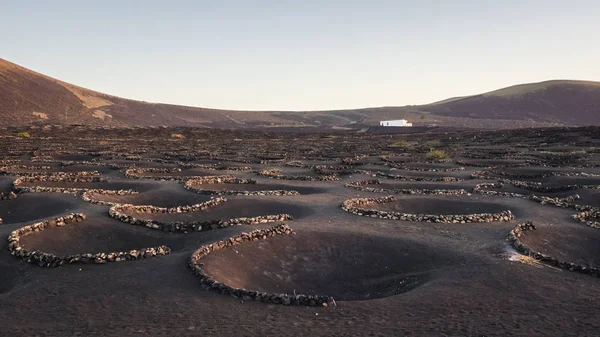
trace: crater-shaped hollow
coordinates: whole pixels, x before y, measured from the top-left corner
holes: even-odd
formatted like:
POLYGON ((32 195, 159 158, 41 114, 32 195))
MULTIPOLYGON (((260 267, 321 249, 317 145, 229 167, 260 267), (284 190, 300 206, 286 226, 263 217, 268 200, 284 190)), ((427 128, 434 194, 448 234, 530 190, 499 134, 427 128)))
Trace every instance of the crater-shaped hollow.
POLYGON ((331 296, 338 300, 367 300, 390 296, 410 291, 432 280, 441 270, 461 262, 462 257, 456 253, 410 240, 353 233, 326 233, 301 231, 294 235, 276 237, 227 248, 210 254, 202 259, 203 269, 216 280, 230 286, 271 293, 304 294, 314 294, 331 296))
POLYGON ((567 261, 589 267, 600 268, 600 230, 580 224, 563 224, 561 225, 538 225, 534 231, 529 231, 524 235, 520 237, 521 242, 529 249, 549 255, 561 261, 567 261))
POLYGON ((21 237, 20 245, 29 250, 37 250, 62 256, 84 253, 115 252, 166 245, 174 251, 182 249, 184 242, 172 236, 166 236, 162 232, 154 231, 138 226, 127 226, 116 220, 100 215, 91 215, 85 221, 69 224, 63 227, 54 227, 46 229, 40 232, 30 233, 21 237))
POLYGON ((412 214, 426 214, 445 215, 468 214, 493 213, 499 213, 507 210, 509 208, 505 205, 477 200, 472 200, 465 198, 448 198, 426 197, 407 197, 395 201, 383 203, 375 203, 364 206, 364 208, 390 212, 396 212, 412 214))

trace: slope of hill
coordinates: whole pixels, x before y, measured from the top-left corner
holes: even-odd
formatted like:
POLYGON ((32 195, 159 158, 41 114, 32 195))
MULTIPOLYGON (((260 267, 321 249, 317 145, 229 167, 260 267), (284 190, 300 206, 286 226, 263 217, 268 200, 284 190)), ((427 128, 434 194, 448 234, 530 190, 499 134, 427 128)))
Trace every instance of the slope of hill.
POLYGON ((455 127, 490 128, 505 128, 600 124, 600 82, 556 81, 519 85, 480 95, 453 98, 423 106, 388 107, 327 111, 233 111, 143 102, 116 97, 79 87, 35 72, 0 58, 0 118, 4 125, 25 125, 38 123, 51 124, 81 124, 103 126, 194 126, 232 128, 297 127, 334 127, 360 125, 377 125, 380 120, 405 118, 417 125, 439 125, 455 127))
POLYGON ((452 99, 434 103, 420 108, 423 110, 435 114, 445 116, 488 119, 499 119, 523 121, 528 120, 569 125, 577 125, 600 124, 600 82, 557 80, 544 82, 518 85, 478 95, 452 99))
POLYGON ((284 124, 288 122, 267 113, 259 112, 245 113, 241 111, 232 111, 150 103, 125 99, 96 92, 54 79, 19 66, 0 58, 0 115, 7 125, 22 125, 34 123, 78 124, 115 126, 151 126, 160 125, 183 126, 209 126, 232 127, 247 124, 275 123, 284 124))

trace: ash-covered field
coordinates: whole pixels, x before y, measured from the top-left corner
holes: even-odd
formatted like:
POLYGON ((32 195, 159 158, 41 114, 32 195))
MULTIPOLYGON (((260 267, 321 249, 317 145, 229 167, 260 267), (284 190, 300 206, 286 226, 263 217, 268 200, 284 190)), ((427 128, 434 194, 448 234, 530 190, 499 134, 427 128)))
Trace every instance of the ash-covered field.
POLYGON ((0 335, 15 336, 565 336, 598 336, 600 320, 600 127, 489 131, 434 132, 413 134, 356 132, 249 132, 230 130, 169 128, 104 129, 55 127, 25 129, 0 128, 0 287, 0 335))

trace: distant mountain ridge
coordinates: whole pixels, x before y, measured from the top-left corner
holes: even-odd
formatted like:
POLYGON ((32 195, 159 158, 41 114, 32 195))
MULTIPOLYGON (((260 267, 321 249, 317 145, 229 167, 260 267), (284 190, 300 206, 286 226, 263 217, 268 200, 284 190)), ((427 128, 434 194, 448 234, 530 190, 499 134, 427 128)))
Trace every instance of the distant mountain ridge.
POLYGON ((600 125, 600 82, 559 80, 517 85, 478 95, 452 98, 426 105, 321 111, 236 111, 144 102, 126 99, 93 91, 46 76, 0 58, 0 117, 3 126, 38 124, 76 124, 125 127, 140 126, 186 126, 236 128, 301 127, 316 127, 323 128, 377 125, 379 120, 398 119, 409 119, 415 126, 434 125, 480 128, 504 128, 581 125, 600 125))

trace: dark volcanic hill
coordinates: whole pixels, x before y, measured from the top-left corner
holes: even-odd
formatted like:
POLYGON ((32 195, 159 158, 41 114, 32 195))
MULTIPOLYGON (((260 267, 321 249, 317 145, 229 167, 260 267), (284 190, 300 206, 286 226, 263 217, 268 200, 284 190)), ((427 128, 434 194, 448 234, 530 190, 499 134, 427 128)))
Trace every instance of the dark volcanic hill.
POLYGON ((574 125, 600 124, 600 82, 559 80, 536 83, 518 85, 479 95, 451 99, 429 105, 423 108, 431 113, 446 116, 474 118, 493 119, 527 120, 553 122, 561 124, 574 125))
POLYGON ((0 115, 7 125, 21 125, 39 122, 61 124, 79 124, 117 126, 154 126, 158 125, 187 126, 228 126, 243 125, 247 122, 282 123, 286 122, 266 113, 255 112, 248 114, 237 111, 228 111, 143 102, 125 99, 96 92, 54 79, 0 59, 0 115))
POLYGON ((380 120, 406 118, 416 126, 437 125, 441 126, 483 128, 509 128, 547 126, 600 124, 600 82, 553 81, 515 86, 485 94, 451 99, 427 105, 418 106, 390 107, 327 111, 234 111, 151 103, 126 99, 96 92, 54 79, 0 59, 0 118, 2 125, 55 124, 81 124, 103 126, 194 126, 236 128, 276 127, 281 128, 313 127, 338 128, 377 125, 380 120))

